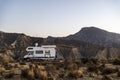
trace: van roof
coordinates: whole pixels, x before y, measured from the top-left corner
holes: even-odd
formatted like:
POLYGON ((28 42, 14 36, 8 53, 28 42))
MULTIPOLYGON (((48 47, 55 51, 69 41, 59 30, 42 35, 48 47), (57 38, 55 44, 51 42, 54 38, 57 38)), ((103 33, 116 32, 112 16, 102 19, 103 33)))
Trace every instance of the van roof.
POLYGON ((40 47, 47 48, 49 47, 50 48, 55 48, 57 46, 55 45, 43 45, 40 47))

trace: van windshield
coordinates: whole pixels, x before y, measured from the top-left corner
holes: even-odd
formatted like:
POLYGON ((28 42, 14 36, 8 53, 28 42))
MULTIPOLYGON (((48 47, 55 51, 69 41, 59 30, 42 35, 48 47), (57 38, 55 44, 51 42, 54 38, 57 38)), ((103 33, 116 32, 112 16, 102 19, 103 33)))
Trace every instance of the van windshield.
POLYGON ((34 51, 28 51, 29 56, 30 55, 33 55, 34 51))

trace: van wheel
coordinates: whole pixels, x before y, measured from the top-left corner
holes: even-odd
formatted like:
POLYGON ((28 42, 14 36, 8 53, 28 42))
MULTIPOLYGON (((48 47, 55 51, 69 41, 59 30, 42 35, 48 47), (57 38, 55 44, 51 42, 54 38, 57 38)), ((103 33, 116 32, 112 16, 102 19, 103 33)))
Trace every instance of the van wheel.
POLYGON ((26 61, 30 61, 30 58, 27 58, 26 61))

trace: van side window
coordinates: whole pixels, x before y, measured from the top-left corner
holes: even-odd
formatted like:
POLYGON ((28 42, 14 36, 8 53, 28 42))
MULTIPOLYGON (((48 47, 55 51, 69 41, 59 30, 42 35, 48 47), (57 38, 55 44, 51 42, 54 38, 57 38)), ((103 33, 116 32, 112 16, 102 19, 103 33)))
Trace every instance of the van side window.
POLYGON ((36 50, 36 54, 43 54, 43 50, 36 50))

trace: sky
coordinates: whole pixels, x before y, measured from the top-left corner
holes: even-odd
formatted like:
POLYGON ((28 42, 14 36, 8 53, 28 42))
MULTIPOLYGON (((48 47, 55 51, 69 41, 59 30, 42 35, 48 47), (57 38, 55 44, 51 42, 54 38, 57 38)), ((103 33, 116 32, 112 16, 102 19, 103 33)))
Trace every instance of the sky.
POLYGON ((60 37, 69 36, 67 35, 73 34, 79 31, 81 28, 86 27, 94 26, 108 31, 111 32, 120 33, 120 0, 0 0, 0 31, 6 32, 17 33, 23 33, 27 35, 38 37, 45 37, 49 36, 60 37))

